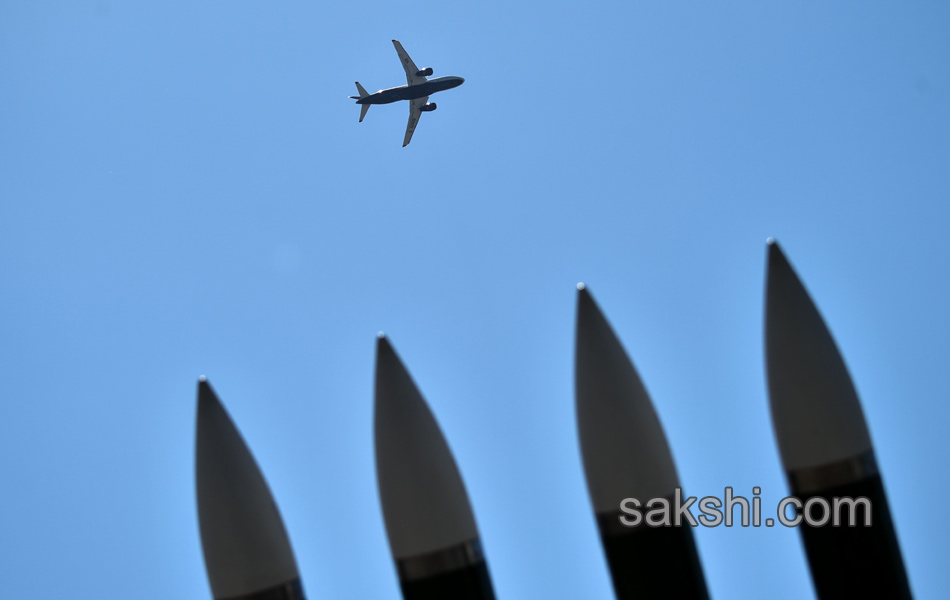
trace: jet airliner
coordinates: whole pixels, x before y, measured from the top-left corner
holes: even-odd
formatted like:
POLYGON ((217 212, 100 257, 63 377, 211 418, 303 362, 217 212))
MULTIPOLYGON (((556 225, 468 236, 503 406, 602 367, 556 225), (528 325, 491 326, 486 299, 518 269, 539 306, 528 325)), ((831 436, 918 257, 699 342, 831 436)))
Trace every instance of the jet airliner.
POLYGON ((387 104, 403 100, 409 100, 410 113, 404 140, 403 147, 409 144, 422 113, 436 110, 436 103, 427 103, 430 94, 460 86, 464 81, 463 77, 445 76, 429 80, 426 78, 434 73, 432 67, 419 70, 399 41, 392 40, 407 77, 407 85, 380 90, 372 94, 367 93, 360 83, 356 82, 359 96, 349 96, 361 106, 360 123, 364 118, 372 104, 387 104))

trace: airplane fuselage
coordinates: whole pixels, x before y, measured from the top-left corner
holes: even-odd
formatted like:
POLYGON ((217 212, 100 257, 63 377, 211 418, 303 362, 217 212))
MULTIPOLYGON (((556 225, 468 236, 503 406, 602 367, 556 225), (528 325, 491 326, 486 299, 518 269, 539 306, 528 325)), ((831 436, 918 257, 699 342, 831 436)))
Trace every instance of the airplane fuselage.
POLYGON ((451 76, 443 76, 415 85, 407 85, 384 89, 358 100, 356 104, 386 104, 404 100, 412 100, 425 97, 440 91, 451 89, 461 85, 464 81, 463 77, 451 76))

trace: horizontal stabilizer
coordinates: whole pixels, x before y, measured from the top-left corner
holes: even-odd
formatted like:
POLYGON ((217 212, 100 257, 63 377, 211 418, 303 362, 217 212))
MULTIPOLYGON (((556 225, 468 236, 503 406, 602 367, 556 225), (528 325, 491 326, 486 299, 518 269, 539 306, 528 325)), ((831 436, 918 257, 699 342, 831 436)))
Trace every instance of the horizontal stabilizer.
POLYGON ((361 112, 359 120, 361 123, 367 113, 371 105, 369 104, 365 104, 361 105, 361 112))
POLYGON ((361 99, 369 95, 365 89, 363 88, 359 82, 355 82, 355 84, 357 88, 359 94, 358 99, 361 99))

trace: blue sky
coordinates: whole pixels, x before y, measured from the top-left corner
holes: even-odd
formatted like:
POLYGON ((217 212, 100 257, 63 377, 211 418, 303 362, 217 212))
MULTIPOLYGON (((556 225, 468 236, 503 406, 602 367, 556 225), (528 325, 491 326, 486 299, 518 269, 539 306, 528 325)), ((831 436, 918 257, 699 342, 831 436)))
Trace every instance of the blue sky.
MULTIPOLYGON (((701 496, 761 486, 765 508, 787 494, 767 409, 762 348, 765 239, 776 236, 824 314, 856 382, 872 434, 913 589, 918 598, 937 598, 949 585, 950 526, 942 519, 947 480, 950 253, 945 242, 950 186, 950 6, 932 1, 884 5, 806 3, 479 3, 51 2, 10 1, 0 5, 0 551, 0 591, 6 597, 210 598, 199 542, 193 476, 196 379, 207 374, 263 468, 288 527, 308 594, 313 598, 399 598, 377 498, 372 450, 372 376, 375 333, 385 330, 426 396, 451 445, 472 499, 499 598, 611 598, 610 585, 583 479, 573 413, 572 353, 576 282, 586 282, 627 348, 655 402, 687 493, 701 496), (408 110, 405 103, 376 107, 358 124, 354 79, 371 91, 405 83, 391 40, 399 39, 419 66, 466 78, 465 85, 434 97, 439 110, 424 115, 410 146, 401 148, 408 110)), ((695 531, 711 594, 718 598, 805 598, 812 593, 797 530, 722 528, 695 531)))

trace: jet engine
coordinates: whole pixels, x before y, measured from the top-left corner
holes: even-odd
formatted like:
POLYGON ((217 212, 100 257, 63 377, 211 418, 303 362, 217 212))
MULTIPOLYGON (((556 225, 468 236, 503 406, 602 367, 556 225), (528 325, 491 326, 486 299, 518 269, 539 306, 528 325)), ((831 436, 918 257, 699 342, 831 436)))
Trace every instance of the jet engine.
POLYGON ((430 76, 434 73, 433 68, 429 67, 424 68, 424 69, 417 71, 416 75, 419 76, 430 76))
POLYGON ((420 111, 427 112, 435 111, 437 108, 437 104, 435 103, 428 103, 422 107, 421 106, 420 111))

